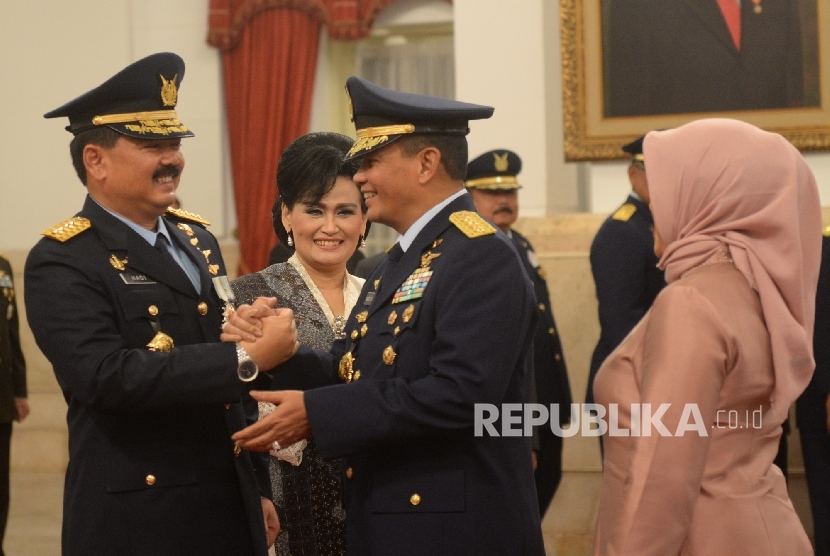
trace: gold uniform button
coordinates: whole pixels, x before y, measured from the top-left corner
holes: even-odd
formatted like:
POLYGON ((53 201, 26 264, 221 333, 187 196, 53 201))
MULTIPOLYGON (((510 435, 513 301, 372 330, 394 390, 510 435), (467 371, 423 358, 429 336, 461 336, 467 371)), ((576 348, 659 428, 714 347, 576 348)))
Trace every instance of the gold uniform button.
POLYGON ((208 312, 208 307, 206 303, 204 302, 200 302, 197 307, 198 313, 203 316, 207 314, 208 312))
POLYGON ((539 305, 539 309, 542 311, 544 311, 546 307, 545 304, 541 303, 539 305))
POLYGON ((557 362, 561 360, 561 356, 558 352, 554 357, 557 362))
POLYGON ((152 316, 157 316, 158 312, 158 308, 154 305, 150 305, 148 308, 148 313, 152 316))
POLYGON ((240 454, 242 450, 240 446, 239 445, 235 445, 233 451, 235 457, 238 457, 240 454))
POLYGON ((346 478, 348 479, 352 479, 354 473, 352 468, 350 467, 348 467, 345 472, 346 478))
POLYGON ((416 493, 410 497, 410 503, 414 506, 415 506, 419 505, 421 501, 421 497, 416 493))
POLYGON ((556 334, 555 328, 551 327, 548 330, 549 334, 553 336, 554 335, 556 334))
POLYGON ((153 475, 147 475, 145 479, 146 484, 150 486, 153 486, 156 482, 156 477, 153 475))

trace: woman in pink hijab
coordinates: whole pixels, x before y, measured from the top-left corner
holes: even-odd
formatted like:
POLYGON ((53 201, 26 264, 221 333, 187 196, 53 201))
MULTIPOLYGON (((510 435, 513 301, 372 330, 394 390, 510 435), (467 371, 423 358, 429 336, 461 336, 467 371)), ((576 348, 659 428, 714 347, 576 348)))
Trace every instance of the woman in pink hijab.
POLYGON ((593 553, 604 556, 633 555, 779 555, 796 556, 812 554, 811 546, 791 503, 782 473, 773 463, 787 410, 809 381, 813 371, 812 334, 821 245, 821 213, 816 181, 800 153, 781 136, 736 120, 705 118, 668 131, 649 133, 643 142, 655 228, 655 248, 669 285, 658 296, 649 312, 599 369, 594 388, 596 400, 606 408, 603 484, 593 553))

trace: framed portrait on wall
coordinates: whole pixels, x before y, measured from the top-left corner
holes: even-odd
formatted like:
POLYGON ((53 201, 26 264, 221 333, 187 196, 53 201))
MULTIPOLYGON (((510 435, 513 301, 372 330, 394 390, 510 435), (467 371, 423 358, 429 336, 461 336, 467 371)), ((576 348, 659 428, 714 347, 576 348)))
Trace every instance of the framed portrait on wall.
POLYGON ((674 127, 701 117, 735 117, 783 135, 801 150, 830 150, 830 56, 819 56, 821 46, 830 46, 830 5, 820 5, 819 0, 560 0, 565 159, 569 161, 623 158, 620 146, 647 131, 674 127))

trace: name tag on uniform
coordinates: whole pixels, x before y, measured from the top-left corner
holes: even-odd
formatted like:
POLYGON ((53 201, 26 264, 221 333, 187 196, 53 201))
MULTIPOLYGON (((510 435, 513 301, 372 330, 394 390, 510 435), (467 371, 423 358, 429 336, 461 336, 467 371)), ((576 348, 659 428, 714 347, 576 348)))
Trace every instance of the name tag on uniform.
POLYGON ((375 292, 368 292, 365 299, 363 305, 367 305, 365 306, 371 305, 375 297, 375 292))
POLYGON ((157 282, 152 280, 145 275, 137 273, 121 273, 120 276, 124 283, 128 285, 156 284, 157 282))

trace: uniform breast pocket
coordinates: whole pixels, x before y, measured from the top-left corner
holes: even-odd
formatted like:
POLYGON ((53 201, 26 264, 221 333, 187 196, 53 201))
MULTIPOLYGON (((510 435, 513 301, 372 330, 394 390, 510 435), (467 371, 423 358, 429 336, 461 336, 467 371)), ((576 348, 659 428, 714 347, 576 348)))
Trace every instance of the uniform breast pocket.
POLYGON ((160 285, 155 286, 135 286, 135 289, 121 289, 118 293, 120 304, 126 320, 131 321, 138 319, 159 319, 164 315, 178 313, 178 308, 171 292, 167 287, 160 285))
POLYGON ((374 475, 370 501, 371 512, 376 514, 391 513, 456 513, 465 511, 465 474, 463 470, 443 469, 426 469, 383 471, 374 475))

